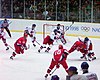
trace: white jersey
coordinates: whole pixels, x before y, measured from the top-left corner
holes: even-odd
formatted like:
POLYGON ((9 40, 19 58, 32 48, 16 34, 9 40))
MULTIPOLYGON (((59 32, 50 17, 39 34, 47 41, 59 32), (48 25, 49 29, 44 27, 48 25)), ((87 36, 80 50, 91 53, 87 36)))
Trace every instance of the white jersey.
POLYGON ((2 36, 5 40, 6 36, 6 33, 0 29, 0 39, 2 36))
POLYGON ((78 75, 76 74, 72 76, 71 75, 70 80, 88 80, 86 76, 82 75, 78 75))
POLYGON ((8 22, 3 23, 5 22, 3 22, 1 26, 4 27, 8 27, 9 26, 8 22))
POLYGON ((89 40, 89 42, 88 40, 86 44, 87 46, 87 50, 89 50, 89 45, 90 47, 91 40, 89 40))
POLYGON ((56 36, 54 32, 53 31, 50 35, 50 37, 53 41, 54 40, 56 36))
POLYGON ((60 34, 63 34, 65 32, 61 29, 54 28, 53 31, 56 30, 58 30, 56 31, 60 34))
POLYGON ((89 73, 82 74, 88 78, 88 80, 98 80, 97 75, 94 73, 89 72, 89 73))
POLYGON ((31 35, 34 37, 36 36, 36 30, 34 28, 32 31, 32 27, 26 27, 25 31, 26 29, 29 33, 31 35))

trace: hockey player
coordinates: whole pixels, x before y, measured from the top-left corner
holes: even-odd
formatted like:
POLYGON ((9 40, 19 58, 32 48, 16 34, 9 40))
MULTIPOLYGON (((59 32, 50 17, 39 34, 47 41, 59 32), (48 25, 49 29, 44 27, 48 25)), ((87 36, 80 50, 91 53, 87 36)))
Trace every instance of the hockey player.
POLYGON ((86 46, 84 44, 82 41, 76 41, 69 50, 69 52, 68 50, 69 54, 76 50, 81 52, 83 55, 87 53, 87 51, 85 51, 86 46))
POLYGON ((65 35, 64 31, 59 27, 62 25, 58 24, 57 23, 57 28, 53 30, 57 30, 57 33, 59 36, 58 40, 59 38, 63 44, 66 44, 66 39, 64 37, 64 33, 65 35))
MULTIPOLYGON (((85 50, 86 54, 82 54, 84 55, 80 58, 83 58, 87 56, 89 61, 97 59, 96 58, 94 52, 92 51, 93 49, 93 45, 91 41, 88 37, 85 37, 83 41, 84 43, 85 47, 86 46, 85 50)), ((81 39, 78 40, 82 41, 81 39)))
POLYGON ((82 75, 78 75, 77 68, 74 66, 70 66, 68 69, 68 77, 67 75, 66 80, 88 80, 86 76, 82 75))
POLYGON ((12 56, 9 58, 13 60, 14 57, 18 54, 23 54, 24 53, 24 49, 27 50, 29 48, 26 46, 27 40, 27 35, 28 37, 27 33, 24 33, 23 37, 21 37, 18 39, 17 40, 14 44, 15 50, 15 52, 13 52, 12 56))
POLYGON ((32 24, 32 27, 26 27, 25 32, 26 30, 26 33, 30 36, 34 47, 37 45, 35 44, 36 38, 36 29, 35 31, 36 24, 32 24))
POLYGON ((66 62, 67 57, 68 53, 66 49, 64 49, 62 45, 59 45, 58 48, 58 50, 54 51, 53 57, 50 65, 48 70, 47 71, 46 76, 45 74, 45 78, 47 78, 53 68, 56 66, 56 68, 59 68, 61 64, 63 66, 66 72, 67 72, 68 66, 66 62))
POLYGON ((1 25, 3 28, 4 26, 4 28, 7 32, 10 37, 11 37, 11 34, 9 28, 8 29, 9 25, 7 20, 6 17, 1 25))
POLYGON ((43 45, 39 47, 41 48, 37 51, 40 52, 44 47, 45 49, 47 45, 48 46, 46 50, 45 51, 45 52, 49 52, 49 51, 51 48, 55 39, 57 39, 58 35, 57 37, 57 30, 55 30, 55 31, 51 33, 51 34, 46 36, 43 41, 43 45))
POLYGON ((87 40, 87 36, 84 40, 85 41, 81 41, 81 40, 75 42, 68 52, 70 53, 76 50, 81 52, 83 56, 79 58, 83 58, 90 61, 90 57, 92 60, 96 59, 96 57, 94 57, 94 53, 91 53, 88 51, 92 50, 92 43, 90 43, 91 45, 90 44, 89 49, 87 44, 88 43, 86 43, 88 39, 87 40))
POLYGON ((6 33, 4 31, 4 27, 1 27, 0 30, 0 40, 1 38, 3 42, 6 47, 6 50, 9 50, 8 44, 6 42, 6 33))
POLYGON ((88 71, 89 65, 87 62, 82 62, 81 66, 82 72, 83 70, 83 75, 87 77, 88 79, 89 80, 98 80, 98 78, 96 74, 97 73, 90 72, 88 71))

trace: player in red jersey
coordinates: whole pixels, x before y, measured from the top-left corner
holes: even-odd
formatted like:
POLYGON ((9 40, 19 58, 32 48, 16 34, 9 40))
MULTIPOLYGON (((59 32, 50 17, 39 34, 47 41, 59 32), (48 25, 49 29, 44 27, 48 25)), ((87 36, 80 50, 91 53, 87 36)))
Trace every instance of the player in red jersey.
POLYGON ((41 48, 37 51, 39 52, 44 48, 46 48, 47 45, 48 46, 50 47, 47 47, 48 48, 44 51, 46 52, 50 52, 49 51, 51 48, 55 39, 57 39, 58 35, 57 37, 57 30, 55 30, 55 31, 51 33, 51 34, 46 36, 43 41, 43 45, 39 47, 41 48))
POLYGON ((46 79, 48 77, 48 73, 49 75, 51 71, 56 65, 56 68, 59 68, 61 64, 63 66, 66 72, 67 72, 68 66, 66 62, 67 57, 68 53, 66 49, 64 49, 62 45, 59 45, 59 49, 55 51, 54 52, 52 60, 48 70, 47 71, 46 75, 45 76, 46 79))
POLYGON ((93 61, 95 59, 94 54, 95 53, 90 52, 92 49, 92 43, 90 42, 89 46, 88 44, 89 40, 86 36, 84 40, 85 41, 83 41, 79 39, 79 41, 76 41, 73 45, 68 52, 71 53, 76 50, 81 52, 83 56, 79 58, 82 58, 80 59, 85 58, 87 61, 87 57, 90 62, 90 57, 93 61))
POLYGON ((6 33, 4 31, 4 27, 1 27, 0 30, 0 40, 1 38, 3 42, 6 47, 7 47, 6 50, 9 50, 8 44, 6 42, 6 33))
POLYGON ((13 52, 12 56, 9 58, 13 60, 13 57, 15 57, 17 53, 18 54, 23 54, 24 53, 24 49, 27 50, 29 48, 26 46, 28 34, 26 33, 24 33, 23 37, 21 37, 14 43, 15 51, 16 52, 13 52))

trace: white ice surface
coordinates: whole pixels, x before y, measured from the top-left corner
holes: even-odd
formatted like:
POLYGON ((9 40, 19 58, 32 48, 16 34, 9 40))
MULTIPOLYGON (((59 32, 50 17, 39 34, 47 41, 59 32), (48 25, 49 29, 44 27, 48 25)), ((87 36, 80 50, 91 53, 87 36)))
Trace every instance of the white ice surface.
MULTIPOLYGON (((0 41, 0 80, 45 80, 44 75, 45 75, 48 68, 50 64, 52 57, 53 52, 57 49, 58 43, 55 44, 57 45, 54 45, 49 53, 46 53, 43 51, 40 53, 37 52, 40 46, 40 45, 36 44, 38 45, 36 47, 33 47, 32 43, 31 45, 31 41, 29 37, 28 40, 28 44, 30 44, 30 49, 26 51, 25 52, 24 54, 20 54, 15 57, 14 60, 10 60, 9 57, 12 55, 13 49, 10 48, 8 51, 5 50, 6 48, 1 40, 0 41)), ((96 60, 91 62, 87 61, 88 62, 90 66, 89 71, 94 72, 97 74, 99 79, 100 79, 100 52, 99 54, 100 48, 100 39, 91 38, 91 39, 93 43, 94 52, 95 52, 97 58, 96 60)), ((68 66, 76 66, 78 69, 79 74, 82 74, 82 72, 80 67, 81 63, 85 60, 80 60, 81 53, 76 51, 74 52, 73 53, 69 55, 67 60, 68 66)), ((14 43, 18 38, 22 36, 22 33, 12 33, 12 38, 7 38, 7 43, 14 48, 13 43, 14 45, 14 43)), ((55 71, 53 75, 56 74, 60 77, 60 80, 65 80, 65 78, 67 74, 63 68, 62 65, 60 68, 55 71)), ((64 48, 69 49, 72 45, 77 39, 77 37, 67 37, 68 42, 64 47, 64 48)), ((42 45, 42 35, 37 35, 37 41, 41 43, 42 45)), ((48 80, 50 80, 51 76, 50 77, 49 75, 48 80)))

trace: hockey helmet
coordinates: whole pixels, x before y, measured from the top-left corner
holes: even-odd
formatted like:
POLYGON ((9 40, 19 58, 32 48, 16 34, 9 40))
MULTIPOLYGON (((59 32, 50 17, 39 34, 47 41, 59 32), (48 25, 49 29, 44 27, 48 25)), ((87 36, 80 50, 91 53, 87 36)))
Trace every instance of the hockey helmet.
POLYGON ((57 28, 59 31, 60 27, 60 24, 57 24, 57 28))
POLYGON ((89 67, 88 63, 87 62, 83 62, 81 65, 81 68, 84 69, 88 69, 89 67))
POLYGON ((32 24, 32 27, 36 27, 36 24, 32 24))
POLYGON ((63 49, 63 45, 60 44, 59 47, 59 49, 63 49))
POLYGON ((8 22, 7 21, 6 17, 4 20, 4 23, 8 22))
POLYGON ((23 36, 26 38, 28 37, 28 35, 25 31, 23 36))
POLYGON ((57 24, 57 26, 60 26, 60 24, 57 24))
POLYGON ((59 77, 57 75, 53 75, 51 78, 51 80, 59 80, 59 77))
POLYGON ((84 42, 89 41, 89 39, 90 38, 86 37, 84 38, 84 42))

